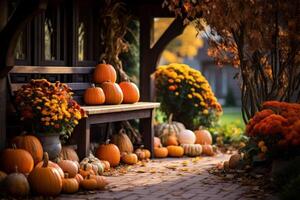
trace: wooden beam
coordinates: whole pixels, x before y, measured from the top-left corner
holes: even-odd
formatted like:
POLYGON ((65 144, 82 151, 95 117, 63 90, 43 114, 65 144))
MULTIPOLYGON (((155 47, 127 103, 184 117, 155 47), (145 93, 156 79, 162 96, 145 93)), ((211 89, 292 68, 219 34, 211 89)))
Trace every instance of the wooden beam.
POLYGON ((18 38, 20 34, 27 24, 34 16, 43 11, 46 10, 48 0, 20 0, 17 5, 16 9, 13 14, 0 33, 0 77, 5 77, 11 69, 14 64, 14 54, 15 48, 17 44, 18 38))
MULTIPOLYGON (((6 103, 7 95, 7 81, 6 77, 0 77, 0 121, 0 150, 1 150, 5 147, 6 139, 6 103)), ((4 28, 7 22, 8 14, 8 9, 7 0, 0 0, 0 9, 1 7, 0 16, 0 31, 4 28)))

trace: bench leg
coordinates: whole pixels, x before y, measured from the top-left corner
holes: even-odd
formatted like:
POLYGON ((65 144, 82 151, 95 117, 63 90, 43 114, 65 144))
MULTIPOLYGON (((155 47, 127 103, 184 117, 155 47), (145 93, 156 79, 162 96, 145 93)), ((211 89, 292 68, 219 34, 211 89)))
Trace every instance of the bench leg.
POLYGON ((90 149, 90 126, 88 122, 88 118, 84 118, 82 119, 81 119, 78 125, 78 142, 77 140, 78 148, 78 155, 80 159, 82 159, 87 156, 89 155, 90 149))
POLYGON ((153 147, 154 143, 154 131, 153 122, 154 112, 155 111, 151 110, 151 114, 150 118, 146 118, 140 119, 140 134, 141 132, 144 140, 144 144, 145 148, 150 150, 151 154, 151 157, 153 157, 154 151, 153 147))

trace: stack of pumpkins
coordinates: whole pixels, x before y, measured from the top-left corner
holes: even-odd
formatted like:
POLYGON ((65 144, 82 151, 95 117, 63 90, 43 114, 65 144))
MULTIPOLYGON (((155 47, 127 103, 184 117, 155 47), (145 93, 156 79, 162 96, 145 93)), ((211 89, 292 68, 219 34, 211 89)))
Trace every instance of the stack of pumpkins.
POLYGON ((114 134, 112 138, 112 143, 109 143, 109 140, 107 140, 106 144, 103 144, 98 147, 96 151, 96 157, 97 157, 102 160, 107 160, 113 168, 119 164, 121 160, 124 164, 132 165, 136 164, 139 160, 143 160, 148 159, 152 156, 149 150, 142 148, 144 147, 138 148, 134 151, 133 145, 131 141, 127 135, 124 129, 121 129, 118 134, 114 134))
POLYGON ((55 196, 61 193, 75 193, 81 188, 87 190, 103 189, 108 183, 105 178, 101 175, 104 170, 110 168, 105 165, 106 161, 95 160, 91 163, 85 164, 79 164, 79 159, 75 151, 69 147, 63 147, 59 160, 57 163, 50 161, 47 152, 44 153, 41 143, 35 136, 28 135, 16 136, 12 141, 13 148, 4 149, 1 153, 1 165, 0 178, 0 186, 3 187, 8 194, 14 196, 23 197, 29 195, 30 191, 34 194, 44 196, 55 196))
POLYGON ((172 116, 169 117, 169 122, 158 125, 155 130, 157 137, 154 138, 154 156, 157 158, 161 158, 169 156, 170 157, 181 157, 185 155, 192 157, 199 156, 202 154, 210 156, 214 155, 212 144, 212 137, 210 133, 206 130, 199 130, 201 129, 195 131, 187 130, 183 124, 178 122, 172 121, 172 116))
POLYGON ((98 64, 95 68, 93 75, 93 82, 99 85, 101 87, 97 87, 93 83, 91 88, 87 88, 83 96, 84 97, 84 101, 86 105, 91 105, 112 104, 110 105, 125 103, 135 103, 139 101, 140 96, 138 87, 134 83, 127 81, 120 82, 119 84, 116 83, 117 77, 116 71, 112 65, 106 64, 98 64))

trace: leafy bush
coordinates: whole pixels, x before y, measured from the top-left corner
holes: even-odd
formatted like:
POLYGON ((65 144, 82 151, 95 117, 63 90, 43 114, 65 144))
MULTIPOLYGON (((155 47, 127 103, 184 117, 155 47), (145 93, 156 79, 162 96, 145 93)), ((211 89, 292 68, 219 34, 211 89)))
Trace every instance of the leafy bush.
POLYGON ((155 73, 155 83, 158 99, 161 103, 161 109, 168 116, 173 112, 173 120, 181 122, 188 128, 191 129, 197 129, 201 125, 207 127, 212 126, 218 119, 222 112, 221 106, 214 95, 208 82, 201 73, 201 72, 183 64, 172 64, 158 67, 155 73))
POLYGON ((213 136, 214 140, 219 144, 223 143, 228 144, 243 142, 244 142, 248 139, 247 138, 244 134, 244 127, 242 123, 242 122, 237 120, 237 121, 232 122, 224 124, 218 124, 215 126, 210 128, 209 130, 213 136))

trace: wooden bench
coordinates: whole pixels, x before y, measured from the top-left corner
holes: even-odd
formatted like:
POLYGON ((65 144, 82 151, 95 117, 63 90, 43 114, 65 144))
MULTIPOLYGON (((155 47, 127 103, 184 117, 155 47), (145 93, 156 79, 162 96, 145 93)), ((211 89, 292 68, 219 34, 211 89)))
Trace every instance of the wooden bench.
MULTIPOLYGON (((144 141, 144 146, 150 150, 153 156, 153 140, 154 136, 153 123, 153 109, 159 107, 159 103, 149 102, 139 102, 134 104, 107 105, 91 106, 82 106, 86 113, 88 117, 82 119, 76 129, 77 134, 80 134, 79 141, 77 141, 78 153, 79 157, 82 158, 88 155, 90 150, 90 129, 91 125, 105 123, 121 121, 133 119, 140 119, 140 131, 142 134, 144 141)), ((58 80, 67 84, 72 88, 75 93, 74 98, 82 105, 83 105, 82 95, 84 90, 90 86, 91 75, 93 71, 94 67, 76 67, 54 66, 15 66, 10 72, 8 78, 12 94, 26 83, 33 78, 46 78, 51 82, 58 80)))

